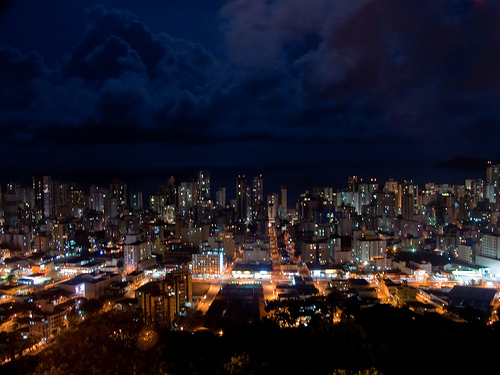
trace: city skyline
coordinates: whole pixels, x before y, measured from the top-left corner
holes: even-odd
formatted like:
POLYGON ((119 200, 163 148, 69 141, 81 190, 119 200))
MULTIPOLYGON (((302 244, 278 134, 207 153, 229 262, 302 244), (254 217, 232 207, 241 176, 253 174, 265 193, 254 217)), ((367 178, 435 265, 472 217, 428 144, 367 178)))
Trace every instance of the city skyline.
POLYGON ((406 0, 178 0, 157 1, 107 0, 64 1, 7 0, 0 3, 0 278, 0 369, 9 374, 87 373, 202 374, 366 374, 475 373, 488 365, 475 359, 494 356, 500 330, 500 110, 500 2, 494 0, 424 1, 406 0))
MULTIPOLYGON (((492 1, 468 1, 446 4, 380 1, 341 2, 317 0, 304 4, 298 1, 143 2, 139 4, 109 0, 62 4, 54 1, 41 3, 26 1, 8 2, 0 7, 0 63, 1 89, 0 125, 4 134, 0 143, 6 157, 0 164, 1 177, 7 180, 43 171, 53 176, 115 174, 147 175, 149 179, 163 180, 178 171, 208 169, 230 181, 238 174, 263 174, 266 179, 290 186, 314 179, 317 185, 338 185, 350 174, 379 178, 412 179, 422 182, 423 171, 432 171, 429 181, 448 182, 451 172, 441 179, 434 166, 461 155, 488 159, 497 157, 495 148, 498 143, 498 72, 500 47, 496 30, 500 21, 498 5, 492 1)), ((462 174, 455 173, 452 182, 463 182, 462 174)))
MULTIPOLYGON (((332 179, 336 184, 313 184, 320 179, 311 181, 307 180, 297 185, 287 185, 279 182, 276 178, 265 176, 261 173, 231 175, 225 175, 222 179, 217 173, 215 179, 211 170, 184 170, 178 175, 170 175, 167 179, 156 175, 158 184, 154 185, 148 178, 145 182, 140 180, 142 174, 132 175, 128 180, 126 174, 102 174, 93 179, 90 175, 85 178, 78 178, 74 175, 64 176, 56 176, 40 171, 31 176, 25 175, 20 179, 12 180, 0 179, 3 191, 7 191, 18 188, 32 190, 33 199, 39 200, 42 209, 44 204, 40 193, 43 189, 44 179, 48 179, 48 184, 63 184, 67 190, 71 186, 92 197, 93 191, 104 189, 106 191, 112 190, 114 185, 118 183, 124 183, 129 193, 125 193, 124 200, 130 208, 134 208, 134 195, 140 193, 142 198, 141 205, 144 209, 148 209, 148 202, 154 196, 165 194, 166 189, 174 189, 176 197, 183 188, 196 189, 195 198, 200 196, 201 177, 204 173, 208 186, 205 191, 205 200, 210 200, 212 205, 217 205, 217 194, 223 190, 225 204, 230 205, 232 199, 235 203, 242 199, 241 194, 246 190, 248 207, 260 203, 267 207, 267 198, 274 196, 278 197, 278 202, 282 202, 280 196, 284 193, 288 198, 288 208, 293 208, 300 198, 317 190, 330 189, 334 192, 338 193, 350 191, 358 184, 374 184, 380 190, 384 190, 384 185, 391 184, 402 186, 409 183, 422 190, 425 185, 448 186, 456 187, 467 185, 467 181, 480 180, 484 183, 489 180, 488 172, 492 164, 484 162, 484 170, 480 173, 472 173, 466 170, 461 172, 463 178, 459 181, 449 180, 442 176, 439 183, 432 179, 425 178, 418 181, 411 178, 399 180, 393 177, 381 178, 350 174, 347 178, 341 181, 340 176, 332 179), (258 192, 255 190, 258 183, 258 192)), ((493 163, 494 167, 500 163, 493 163)))
MULTIPOLYGON (((280 196, 265 193, 266 180, 263 175, 239 175, 233 180, 236 198, 227 205, 213 205, 211 171, 201 170, 188 181, 170 179, 150 201, 150 208, 140 202, 140 193, 130 188, 125 181, 114 180, 107 186, 92 186, 88 194, 71 184, 57 181, 44 174, 33 175, 33 187, 9 186, 2 193, 0 244, 2 260, 0 269, 3 279, 1 287, 5 318, 0 326, 6 345, 0 354, 5 367, 16 373, 29 373, 47 365, 43 362, 29 360, 31 354, 47 359, 52 356, 51 366, 58 362, 52 348, 78 332, 87 337, 82 347, 58 366, 80 363, 86 347, 101 340, 85 323, 92 319, 118 319, 110 339, 131 323, 134 333, 143 323, 156 340, 146 339, 152 347, 169 332, 199 332, 224 337, 231 331, 245 341, 245 327, 261 327, 271 336, 280 336, 281 329, 315 333, 319 326, 335 328, 352 323, 364 328, 368 317, 386 332, 392 325, 381 324, 380 311, 400 331, 403 323, 396 316, 406 316, 409 321, 431 322, 475 329, 475 335, 486 334, 484 328, 495 331, 498 324, 498 293, 500 265, 500 232, 499 219, 500 164, 491 162, 480 179, 467 179, 464 185, 428 184, 421 186, 411 181, 380 181, 350 176, 342 190, 319 188, 301 196, 297 204, 287 205, 288 191, 283 186, 280 196)), ((311 368, 354 366, 350 363, 322 356, 306 363, 311 368)), ((386 373, 398 373, 402 369, 389 357, 372 362, 386 373)), ((442 358, 433 367, 449 369, 456 362, 442 358)), ((411 363, 414 349, 405 351, 399 363, 411 363)), ((113 363, 100 360, 98 367, 101 372, 113 363)), ((381 336, 377 333, 368 342, 379 345, 381 336)), ((165 360, 165 366, 175 366, 176 360, 165 360)), ((331 343, 324 349, 338 351, 331 343)), ((129 361, 138 363, 139 357, 131 356, 129 361)), ((359 361, 361 352, 357 352, 352 360, 359 361)), ((450 345, 439 341, 436 348, 450 345)), ((356 348, 350 340, 348 352, 356 348)), ((226 200, 224 191, 217 199, 226 200)), ((138 341, 137 350, 145 350, 138 341)))

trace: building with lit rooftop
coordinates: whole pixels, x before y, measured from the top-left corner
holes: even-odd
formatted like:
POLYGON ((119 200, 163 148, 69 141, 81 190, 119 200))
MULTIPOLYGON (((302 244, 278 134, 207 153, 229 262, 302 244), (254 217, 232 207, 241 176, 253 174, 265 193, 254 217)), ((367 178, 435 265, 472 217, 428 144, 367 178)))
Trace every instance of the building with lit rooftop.
POLYGON ((214 248, 205 244, 201 244, 199 252, 192 254, 192 261, 191 266, 193 276, 202 277, 207 277, 211 278, 214 277, 218 278, 222 275, 225 269, 226 265, 224 250, 222 247, 218 247, 214 248))

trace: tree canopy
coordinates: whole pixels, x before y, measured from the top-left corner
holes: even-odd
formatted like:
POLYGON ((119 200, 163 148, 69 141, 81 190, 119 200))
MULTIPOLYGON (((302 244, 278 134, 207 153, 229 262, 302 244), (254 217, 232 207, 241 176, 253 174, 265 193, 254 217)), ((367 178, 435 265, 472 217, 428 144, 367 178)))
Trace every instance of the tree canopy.
POLYGON ((437 315, 417 315, 407 309, 381 305, 361 309, 354 314, 345 315, 340 321, 334 322, 328 312, 328 303, 323 304, 316 298, 302 305, 309 306, 313 303, 326 312, 309 325, 284 328, 271 320, 236 326, 219 335, 206 331, 191 333, 145 326, 137 313, 114 310, 90 316, 75 327, 57 336, 44 351, 35 357, 25 356, 2 368, 3 373, 15 375, 86 374, 203 375, 292 374, 357 375, 443 373, 473 371, 478 368, 478 363, 468 358, 493 358, 500 331, 496 325, 488 327, 450 321, 437 315), (466 350, 467 358, 456 355, 466 350), (481 345, 464 345, 464 343, 481 343, 481 345))

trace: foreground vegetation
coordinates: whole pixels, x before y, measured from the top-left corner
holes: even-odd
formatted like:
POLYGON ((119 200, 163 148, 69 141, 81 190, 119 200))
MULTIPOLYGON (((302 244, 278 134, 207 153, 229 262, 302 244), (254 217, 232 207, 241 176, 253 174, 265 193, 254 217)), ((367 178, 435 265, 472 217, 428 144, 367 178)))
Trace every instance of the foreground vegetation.
POLYGON ((397 309, 384 304, 363 309, 352 309, 335 324, 328 314, 318 319, 312 319, 307 326, 282 328, 279 323, 268 319, 261 322, 228 327, 222 336, 205 331, 190 333, 143 326, 140 316, 134 312, 112 311, 92 316, 69 331, 61 334, 41 354, 21 358, 1 368, 3 373, 15 375, 82 374, 190 374, 322 374, 392 374, 475 373, 483 367, 481 359, 495 358, 496 344, 500 338, 500 329, 496 326, 486 326, 454 322, 435 315, 419 316, 406 309, 397 309))

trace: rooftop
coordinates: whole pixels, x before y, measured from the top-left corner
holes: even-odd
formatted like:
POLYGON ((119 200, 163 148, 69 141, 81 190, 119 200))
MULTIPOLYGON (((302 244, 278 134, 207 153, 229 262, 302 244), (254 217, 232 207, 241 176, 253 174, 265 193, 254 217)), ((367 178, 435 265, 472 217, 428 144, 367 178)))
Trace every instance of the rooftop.
POLYGON ((491 288, 474 287, 464 286, 454 286, 448 295, 450 299, 474 300, 482 302, 486 302, 491 303, 493 300, 497 291, 491 288))
POLYGON ((248 271, 253 273, 258 272, 265 271, 270 272, 274 271, 271 263, 236 263, 233 268, 231 272, 239 272, 237 271, 243 272, 248 271))

